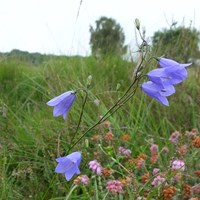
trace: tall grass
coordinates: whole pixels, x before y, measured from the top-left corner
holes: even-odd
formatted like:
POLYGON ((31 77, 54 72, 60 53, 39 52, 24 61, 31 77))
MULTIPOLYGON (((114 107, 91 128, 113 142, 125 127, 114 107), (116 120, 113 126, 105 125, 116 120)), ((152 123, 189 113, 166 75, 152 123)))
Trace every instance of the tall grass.
MULTIPOLYGON (((42 63, 41 66, 31 66, 26 62, 19 62, 15 59, 1 61, 0 66, 0 105, 1 109, 0 122, 0 176, 2 181, 0 181, 0 199, 64 199, 64 196, 69 192, 71 183, 66 182, 61 176, 57 176, 54 171, 56 165, 55 158, 68 149, 74 129, 77 123, 81 106, 82 97, 79 95, 75 104, 68 114, 68 119, 65 123, 62 118, 55 119, 52 115, 52 109, 46 106, 46 102, 53 97, 71 89, 76 89, 85 85, 88 76, 92 75, 93 79, 90 91, 90 98, 86 106, 83 117, 79 134, 100 118, 119 97, 130 83, 135 64, 113 57, 102 60, 98 60, 92 57, 50 57, 47 61, 42 63), (100 105, 96 106, 94 102, 95 98, 100 100, 100 105)), ((146 96, 139 89, 133 98, 118 111, 109 118, 115 136, 120 138, 125 133, 130 133, 131 137, 129 144, 135 156, 139 153, 145 152, 147 147, 144 147, 144 142, 148 143, 152 139, 158 144, 169 145, 168 138, 173 130, 184 131, 194 128, 200 129, 200 78, 199 66, 189 68, 189 78, 182 84, 177 87, 177 93, 169 98, 170 104, 169 108, 164 107, 154 100, 146 96)), ((87 135, 88 139, 95 134, 100 133, 102 129, 96 128, 87 135)), ((74 195, 71 199, 87 199, 87 197, 74 195)), ((84 160, 83 169, 86 164, 86 160, 84 160)))

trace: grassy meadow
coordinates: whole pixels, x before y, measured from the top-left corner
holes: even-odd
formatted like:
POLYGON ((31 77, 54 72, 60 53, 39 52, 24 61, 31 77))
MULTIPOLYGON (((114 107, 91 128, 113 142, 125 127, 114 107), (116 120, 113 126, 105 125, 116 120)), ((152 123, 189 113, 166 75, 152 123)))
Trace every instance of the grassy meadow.
MULTIPOLYGON (((85 87, 89 75, 93 76, 78 135, 80 136, 86 129, 94 124, 112 105, 123 93, 131 83, 136 63, 125 61, 119 58, 111 57, 103 59, 97 59, 93 57, 85 57, 45 56, 41 62, 35 63, 15 57, 1 56, 0 61, 0 184, 0 200, 22 200, 33 199, 37 200, 92 199, 96 200, 111 199, 173 199, 192 199, 196 200, 200 198, 199 175, 200 171, 199 150, 195 145, 194 138, 199 137, 200 123, 200 66, 191 65, 188 69, 189 77, 182 83, 176 86, 176 93, 169 97, 170 106, 166 107, 145 94, 138 88, 135 95, 115 113, 104 122, 93 129, 71 151, 82 151, 82 161, 80 167, 81 173, 89 177, 89 185, 76 184, 76 175, 68 183, 63 175, 54 172, 56 165, 55 157, 64 156, 67 151, 77 125, 84 97, 79 93, 76 100, 70 110, 66 121, 61 117, 55 118, 52 114, 53 107, 46 106, 46 102, 66 91, 85 87), (106 189, 107 180, 121 180, 123 192, 117 193, 109 193, 106 189), (96 159, 107 172, 97 177, 88 167, 88 162, 96 159), (155 177, 152 173, 153 168, 159 168, 161 176, 165 177, 165 188, 162 183, 154 188, 151 183, 155 177), (175 159, 184 160, 186 169, 174 172, 170 170, 171 162, 175 159), (157 160, 153 162, 150 148, 152 144, 158 145, 157 160), (121 146, 130 149, 132 153, 128 156, 119 155, 117 149, 121 146), (176 131, 180 133, 178 145, 169 141, 171 134, 176 131), (188 135, 193 133, 197 134, 191 138, 188 135), (98 98, 99 104, 94 103, 98 98)), ((157 64, 152 60, 149 64, 150 69, 156 68, 157 64)))

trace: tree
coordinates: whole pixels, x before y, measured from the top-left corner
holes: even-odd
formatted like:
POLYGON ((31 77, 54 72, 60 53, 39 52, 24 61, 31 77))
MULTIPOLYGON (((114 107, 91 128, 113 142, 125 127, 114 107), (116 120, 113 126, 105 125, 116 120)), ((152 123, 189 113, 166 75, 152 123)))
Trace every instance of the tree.
POLYGON ((189 58, 195 57, 199 57, 199 33, 195 28, 177 27, 178 28, 172 26, 172 28, 168 29, 164 29, 163 31, 159 31, 155 32, 153 37, 152 39, 153 49, 159 52, 160 55, 165 55, 166 57, 170 57, 177 60, 184 62, 188 62, 189 58))
POLYGON ((94 55, 100 55, 104 56, 111 55, 123 55, 125 52, 126 54, 127 46, 124 46, 125 36, 123 30, 120 25, 114 19, 105 17, 102 17, 98 20, 96 20, 96 26, 94 29, 91 25, 90 27, 90 31, 91 35, 90 40, 90 44, 93 56, 94 55))

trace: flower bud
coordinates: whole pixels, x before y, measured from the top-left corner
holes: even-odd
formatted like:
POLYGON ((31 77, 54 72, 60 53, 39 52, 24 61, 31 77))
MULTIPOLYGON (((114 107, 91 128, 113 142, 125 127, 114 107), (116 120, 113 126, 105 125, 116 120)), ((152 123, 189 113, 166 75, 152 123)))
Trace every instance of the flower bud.
POLYGON ((139 31, 140 27, 140 22, 138 18, 137 19, 136 17, 135 22, 136 27, 139 31))
POLYGON ((87 84, 86 82, 87 87, 90 87, 92 79, 92 76, 90 74, 87 79, 87 84))

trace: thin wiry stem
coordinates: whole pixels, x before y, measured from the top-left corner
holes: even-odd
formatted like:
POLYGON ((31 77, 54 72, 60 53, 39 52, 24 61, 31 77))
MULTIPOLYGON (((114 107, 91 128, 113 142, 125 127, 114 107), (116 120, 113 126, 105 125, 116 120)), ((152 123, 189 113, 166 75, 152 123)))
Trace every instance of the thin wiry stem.
MULTIPOLYGON (((77 134, 81 123, 84 110, 84 108, 86 104, 88 96, 88 92, 84 89, 81 90, 85 92, 85 97, 82 105, 81 112, 79 118, 78 125, 77 123, 76 129, 72 137, 71 144, 73 144, 73 142, 77 134)), ((73 149, 70 147, 67 153, 68 153, 70 149, 73 149)))
MULTIPOLYGON (((140 54, 139 60, 136 66, 136 68, 133 74, 133 81, 131 84, 120 98, 116 101, 114 105, 110 107, 106 113, 105 113, 101 119, 100 119, 90 127, 73 143, 72 144, 69 149, 68 152, 86 136, 89 131, 90 131, 98 125, 102 123, 103 122, 114 113, 130 99, 135 93, 139 85, 139 82, 142 76, 140 73, 142 71, 143 67, 142 65, 145 60, 147 54, 148 53, 144 51, 144 47, 148 45, 146 41, 139 31, 140 36, 143 42, 142 43, 139 50, 140 54), (136 83, 136 87, 134 88, 132 92, 131 91, 131 90, 136 83)), ((85 104, 84 102, 82 109, 81 116, 80 114, 79 122, 72 141, 72 143, 74 139, 76 134, 77 134, 80 124, 83 112, 83 109, 85 104)))

